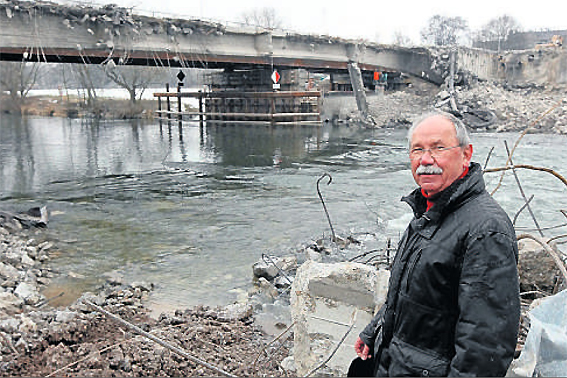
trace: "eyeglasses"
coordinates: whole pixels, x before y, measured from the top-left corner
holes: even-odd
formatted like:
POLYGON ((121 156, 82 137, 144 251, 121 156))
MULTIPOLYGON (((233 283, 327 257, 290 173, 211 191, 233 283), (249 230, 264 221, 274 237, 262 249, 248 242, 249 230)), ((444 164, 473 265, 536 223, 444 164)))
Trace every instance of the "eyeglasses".
POLYGON ((447 147, 435 147, 428 149, 418 148, 414 148, 410 150, 409 155, 410 159, 413 160, 417 160, 422 158, 425 153, 425 152, 429 152, 431 156, 431 157, 435 159, 440 157, 447 151, 451 150, 455 148, 461 147, 461 145, 455 145, 457 146, 447 147))

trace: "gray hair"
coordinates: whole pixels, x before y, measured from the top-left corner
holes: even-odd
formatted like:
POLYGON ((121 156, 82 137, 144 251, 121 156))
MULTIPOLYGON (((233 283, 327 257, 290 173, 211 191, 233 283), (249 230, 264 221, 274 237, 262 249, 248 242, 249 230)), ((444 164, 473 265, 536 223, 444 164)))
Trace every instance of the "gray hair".
POLYGON ((449 121, 454 125, 458 142, 461 147, 467 146, 471 143, 469 134, 465 125, 462 121, 453 115, 449 113, 440 111, 434 111, 423 115, 414 121, 407 134, 407 138, 409 147, 411 148, 411 143, 413 135, 415 128, 428 118, 435 116, 439 116, 449 121))

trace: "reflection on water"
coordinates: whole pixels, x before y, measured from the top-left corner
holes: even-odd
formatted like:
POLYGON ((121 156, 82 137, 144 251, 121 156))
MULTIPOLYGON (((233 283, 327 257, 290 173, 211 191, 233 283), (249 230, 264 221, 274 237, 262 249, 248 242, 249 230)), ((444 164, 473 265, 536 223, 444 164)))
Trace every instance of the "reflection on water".
MULTIPOLYGON (((65 290, 70 301, 83 290, 92 289, 109 274, 121 273, 126 280, 141 280, 156 283, 151 299, 156 306, 180 306, 200 303, 215 304, 227 303, 244 294, 251 281, 251 265, 265 253, 282 254, 313 238, 329 233, 328 224, 317 197, 315 183, 325 171, 333 175, 333 184, 323 188, 328 209, 337 233, 385 232, 396 239, 407 223, 409 209, 398 199, 413 188, 405 147, 405 130, 371 130, 327 125, 316 127, 222 125, 201 127, 196 123, 173 124, 137 121, 103 122, 45 118, 24 119, 4 115, 0 120, 0 209, 19 210, 45 203, 52 214, 45 237, 58 241, 59 251, 53 251, 51 266, 63 276, 49 288, 49 296, 65 290)), ((563 217, 555 210, 566 202, 565 190, 557 179, 534 172, 521 172, 525 192, 535 195, 533 204, 542 225, 557 224, 563 217)), ((525 138, 515 157, 515 162, 545 166, 567 174, 558 159, 567 139, 560 136, 529 135, 525 138)), ((516 134, 476 134, 474 138, 476 160, 483 163, 491 147, 496 146, 489 166, 498 166, 506 161, 502 141, 515 142, 516 134)), ((496 197, 512 216, 522 205, 512 176, 508 175, 496 197)), ((520 226, 532 227, 528 214, 519 217, 520 226)), ((495 187, 497 175, 485 177, 490 187, 495 187)))

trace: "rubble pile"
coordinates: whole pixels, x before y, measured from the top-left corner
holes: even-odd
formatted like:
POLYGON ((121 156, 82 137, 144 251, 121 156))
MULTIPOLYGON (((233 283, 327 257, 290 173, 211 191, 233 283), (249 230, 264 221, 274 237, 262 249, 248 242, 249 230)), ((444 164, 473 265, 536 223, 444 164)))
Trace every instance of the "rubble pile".
MULTIPOLYGON (((3 339, 0 360, 0 376, 6 376, 154 376, 213 376, 219 374, 202 365, 191 361, 142 335, 138 335, 83 302, 81 297, 76 304, 64 309, 52 309, 41 311, 32 311, 0 320, 0 331, 3 339)), ((255 366, 255 359, 265 351, 268 341, 260 331, 251 325, 249 313, 239 312, 228 318, 225 309, 213 309, 203 306, 185 310, 179 310, 172 314, 163 314, 157 319, 151 318, 141 302, 150 288, 142 283, 130 285, 107 283, 96 296, 85 294, 89 301, 199 360, 239 376, 277 376, 283 374, 275 361, 280 361, 289 353, 289 347, 283 347, 275 353, 272 360, 262 361, 255 366)))
POLYGON ((492 111, 498 120, 489 128, 498 132, 521 131, 530 126, 534 132, 567 134, 567 90, 563 88, 546 88, 533 85, 512 87, 502 83, 495 83, 479 82, 466 87, 456 87, 456 97, 460 109, 486 109, 492 111), (554 106, 556 107, 547 115, 537 122, 538 118, 543 115, 554 106))
POLYGON ((425 93, 417 94, 412 91, 397 91, 381 96, 374 96, 368 97, 369 114, 377 125, 384 127, 409 127, 414 119, 419 116, 431 106, 431 100, 430 95, 425 93))
POLYGON ((48 284, 54 273, 43 263, 49 260, 49 252, 54 246, 49 242, 39 242, 35 239, 24 237, 0 225, 0 316, 4 316, 28 309, 32 306, 42 305, 46 298, 40 294, 40 286, 48 284))

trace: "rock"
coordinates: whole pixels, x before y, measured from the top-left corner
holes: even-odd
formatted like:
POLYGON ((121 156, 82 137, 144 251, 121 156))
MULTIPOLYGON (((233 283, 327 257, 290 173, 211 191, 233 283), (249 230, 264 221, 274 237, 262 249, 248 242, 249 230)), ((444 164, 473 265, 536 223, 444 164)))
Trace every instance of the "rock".
POLYGON ((155 284, 141 281, 137 281, 130 284, 130 286, 134 289, 139 289, 142 291, 144 291, 149 292, 153 290, 155 284))
POLYGON ((233 304, 230 304, 224 307, 217 313, 217 317, 221 320, 242 320, 250 317, 253 313, 253 308, 251 305, 243 303, 237 303, 233 304))
POLYGON ((37 263, 32 258, 31 259, 27 253, 23 252, 21 258, 21 263, 24 268, 28 268, 33 266, 37 263))
POLYGON ((22 314, 21 317, 20 324, 18 328, 19 331, 25 333, 33 332, 37 331, 38 327, 36 323, 27 316, 26 316, 22 314))
POLYGON ((74 319, 77 315, 77 313, 73 311, 67 310, 63 310, 61 311, 57 311, 55 317, 55 321, 61 323, 67 323, 74 319))
POLYGON ((13 294, 9 292, 3 291, 1 292, 0 293, 0 310, 3 310, 14 311, 20 308, 24 303, 24 301, 13 294))
POLYGON ((282 368, 289 373, 294 373, 296 372, 296 368, 294 358, 293 356, 288 356, 282 360, 281 365, 282 368))
POLYGON ((279 295, 279 293, 276 287, 266 279, 264 277, 260 277, 258 280, 259 285, 261 293, 262 293, 273 300, 275 298, 279 295))
MULTIPOLYGON (((253 272, 254 276, 259 278, 261 277, 270 280, 274 279, 278 275, 279 271, 278 271, 277 267, 272 264, 267 263, 263 261, 258 261, 253 266, 253 272)), ((276 259, 273 260, 276 261, 276 259)))
POLYGON ((560 275, 560 272, 552 257, 543 248, 540 244, 530 239, 523 239, 518 243, 519 251, 519 261, 518 265, 520 280, 520 288, 522 292, 538 290, 553 292, 557 280, 560 275))
POLYGON ((15 268, 11 265, 0 262, 0 277, 7 279, 17 280, 20 279, 21 275, 20 271, 15 268))
POLYGON ((20 282, 14 291, 14 294, 21 298, 25 303, 25 304, 34 305, 38 304, 41 301, 45 299, 38 291, 37 287, 34 286, 26 282, 20 282))
POLYGON ((1 330, 8 333, 13 333, 17 331, 19 326, 19 322, 17 319, 13 318, 8 318, 6 319, 0 320, 0 330, 1 330))
POLYGON ((274 286, 279 289, 283 289, 288 287, 293 283, 294 277, 290 276, 285 276, 287 277, 282 276, 278 276, 274 281, 274 286))
POLYGON ((323 258, 321 254, 321 253, 318 252, 311 248, 306 248, 305 251, 307 259, 308 260, 316 262, 322 262, 323 258))

